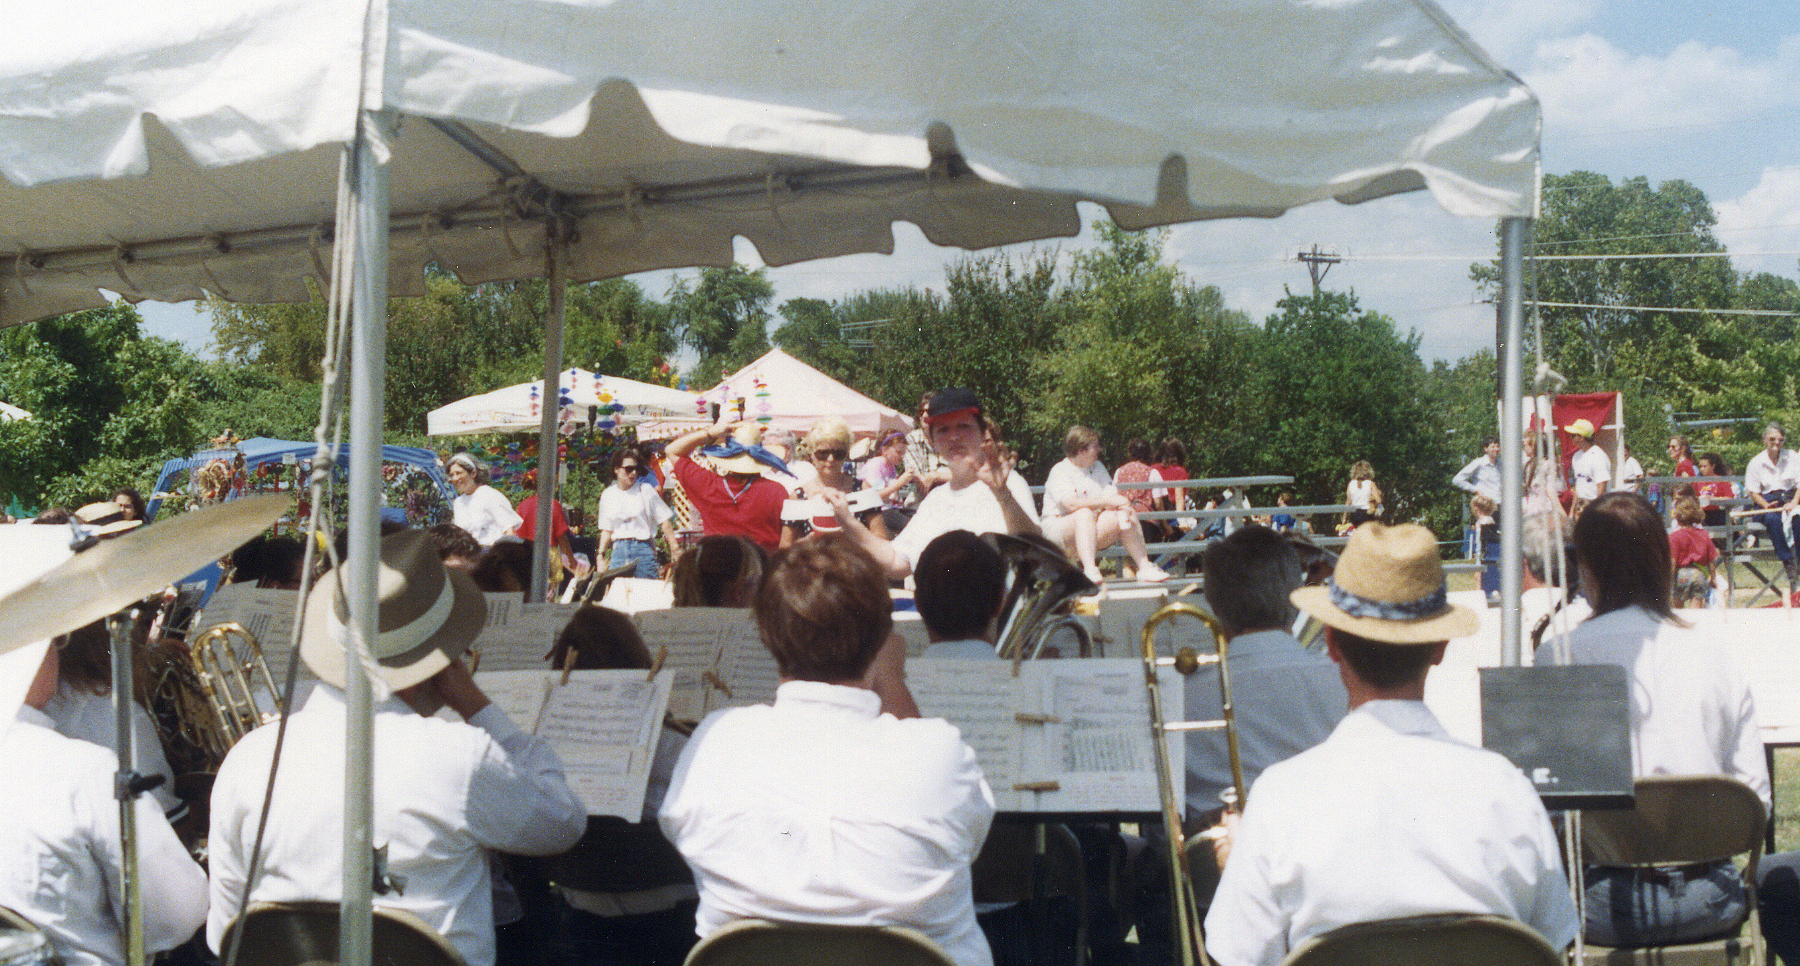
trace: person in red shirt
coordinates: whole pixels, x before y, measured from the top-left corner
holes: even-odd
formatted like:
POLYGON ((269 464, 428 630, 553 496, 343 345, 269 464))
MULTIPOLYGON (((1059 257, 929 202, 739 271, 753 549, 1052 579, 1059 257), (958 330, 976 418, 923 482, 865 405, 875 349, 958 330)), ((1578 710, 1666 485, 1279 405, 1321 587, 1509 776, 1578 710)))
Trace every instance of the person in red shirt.
MULTIPOLYGON (((537 522, 537 497, 536 493, 537 471, 533 469, 525 473, 522 479, 522 486, 530 492, 514 509, 523 521, 513 530, 514 535, 527 542, 534 542, 537 522)), ((564 571, 572 570, 575 566, 574 553, 569 540, 569 528, 564 507, 559 500, 552 500, 551 528, 552 541, 559 551, 559 558, 564 571)))
POLYGON ((787 488, 761 474, 765 466, 787 474, 785 463, 760 445, 762 429, 753 421, 722 418, 712 426, 680 437, 668 445, 665 456, 674 462, 673 475, 700 516, 705 535, 745 536, 771 552, 783 546, 782 508, 787 498, 787 488), (708 441, 718 444, 699 451, 710 458, 717 472, 709 471, 690 456, 708 441))
POLYGON ((1683 497, 1674 504, 1674 516, 1679 526, 1668 536, 1674 573, 1674 606, 1679 607, 1706 607, 1713 583, 1713 565, 1720 554, 1709 534, 1699 526, 1704 516, 1697 500, 1683 497))

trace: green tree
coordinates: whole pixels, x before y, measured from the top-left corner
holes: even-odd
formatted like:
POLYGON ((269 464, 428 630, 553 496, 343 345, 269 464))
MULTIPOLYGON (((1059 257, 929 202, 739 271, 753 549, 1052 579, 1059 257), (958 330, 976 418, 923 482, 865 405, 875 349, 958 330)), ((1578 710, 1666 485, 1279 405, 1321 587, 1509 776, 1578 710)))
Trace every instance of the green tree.
POLYGON ((1258 331, 1243 314, 1225 309, 1219 290, 1192 284, 1163 259, 1162 234, 1127 232, 1105 221, 1095 229, 1099 247, 1078 254, 1056 305, 1060 320, 1054 348, 1034 358, 1034 371, 1043 391, 1030 417, 1035 432, 1055 440, 1077 423, 1097 428, 1109 443, 1108 459, 1121 462, 1123 440, 1137 434, 1154 441, 1172 435, 1191 442, 1191 470, 1229 472, 1249 456, 1251 416, 1260 409, 1250 365, 1258 342, 1258 331))
POLYGON ((948 386, 964 386, 979 393, 989 414, 1000 423, 1009 440, 1040 476, 1060 456, 1060 436, 1054 441, 1034 428, 1028 417, 1043 389, 1033 368, 1033 357, 1054 347, 1058 322, 1052 301, 1057 277, 1054 253, 1033 252, 1016 260, 994 253, 963 256, 948 268, 946 294, 919 293, 896 304, 892 322, 874 330, 875 345, 863 391, 903 412, 912 413, 921 393, 948 386))
POLYGON ((1361 309, 1354 295, 1327 291, 1314 295, 1289 295, 1277 303, 1280 312, 1266 320, 1259 372, 1268 411, 1261 425, 1261 449, 1253 465, 1260 471, 1291 474, 1302 502, 1341 502, 1352 463, 1367 459, 1375 469, 1389 520, 1414 520, 1444 498, 1455 458, 1444 441, 1439 415, 1430 409, 1426 390, 1426 371, 1417 354, 1418 334, 1399 335, 1391 318, 1361 309))
POLYGON ((191 445, 198 435, 199 400, 195 387, 203 365, 172 341, 143 338, 137 310, 120 301, 105 308, 52 318, 0 332, 0 396, 33 413, 33 419, 0 424, 0 488, 29 506, 51 501, 72 505, 103 497, 113 488, 121 485, 149 486, 154 468, 191 445))
MULTIPOLYGON (((1701 314, 1649 311, 1644 308, 1718 308, 1730 305, 1735 280, 1725 257, 1692 258, 1609 258, 1535 261, 1535 284, 1527 293, 1541 301, 1586 306, 1582 308, 1547 307, 1541 308, 1545 357, 1578 390, 1612 389, 1641 376, 1682 372, 1695 351, 1717 359, 1740 348, 1728 327, 1707 327, 1701 314)), ((1686 254, 1724 252, 1711 233, 1716 219, 1704 193, 1685 181, 1670 180, 1653 188, 1645 177, 1629 178, 1615 185, 1604 175, 1579 171, 1544 178, 1542 216, 1535 224, 1532 254, 1547 256, 1686 254)), ((1471 276, 1495 291, 1499 277, 1497 263, 1472 266, 1471 276)))
POLYGON ((862 351, 852 347, 843 335, 843 321, 832 303, 812 298, 795 298, 783 302, 778 312, 785 321, 774 333, 773 341, 776 346, 834 379, 847 385, 860 379, 865 361, 862 351))
POLYGON ((696 281, 679 277, 669 293, 670 320, 679 341, 700 355, 691 379, 698 385, 711 386, 726 372, 742 367, 768 351, 768 306, 775 292, 762 269, 751 270, 735 263, 728 266, 702 268, 696 281))

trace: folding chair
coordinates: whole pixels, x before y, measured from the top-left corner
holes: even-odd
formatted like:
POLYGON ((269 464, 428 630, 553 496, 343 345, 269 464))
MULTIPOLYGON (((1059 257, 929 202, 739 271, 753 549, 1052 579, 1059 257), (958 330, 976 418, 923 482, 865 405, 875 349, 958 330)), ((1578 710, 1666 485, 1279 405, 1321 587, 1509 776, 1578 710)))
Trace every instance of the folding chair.
POLYGON ((1756 891, 1757 867, 1762 855, 1766 817, 1762 802, 1747 785, 1724 776, 1682 776, 1639 779, 1635 784, 1635 804, 1632 810, 1583 812, 1580 832, 1587 865, 1652 869, 1716 862, 1746 855, 1748 859, 1740 871, 1746 898, 1746 916, 1721 935, 1699 941, 1646 947, 1606 947, 1588 944, 1589 959, 1615 966, 1680 966, 1706 964, 1760 964, 1762 941, 1756 891))
POLYGON ((849 926, 776 922, 751 918, 732 923, 703 939, 686 959, 686 966, 889 966, 955 966, 941 947, 920 932, 901 926, 849 926))
MULTIPOLYGON (((239 962, 260 966, 337 966, 339 937, 339 905, 335 902, 255 902, 227 928, 220 949, 229 950, 235 934, 242 932, 239 962)), ((373 920, 372 961, 376 966, 467 966, 461 955, 425 923, 409 912, 375 907, 373 920)))
POLYGON ((1530 926, 1502 916, 1463 913, 1419 916, 1352 924, 1309 939, 1289 953, 1282 966, 1530 966, 1562 966, 1564 957, 1530 926))
MULTIPOLYGON (((1039 861, 1036 826, 1006 822, 994 824, 972 866, 973 896, 977 903, 1027 903, 1035 915, 1047 917, 1052 914, 1047 905, 1049 899, 1065 897, 1073 900, 1076 912, 1074 963, 1078 966, 1087 962, 1089 903, 1086 872, 1080 842, 1065 824, 1044 825, 1044 851, 1039 861)), ((1055 929, 1033 929, 1037 940, 1048 942, 1055 929)), ((1035 919, 1034 926, 1047 926, 1047 919, 1035 919)))

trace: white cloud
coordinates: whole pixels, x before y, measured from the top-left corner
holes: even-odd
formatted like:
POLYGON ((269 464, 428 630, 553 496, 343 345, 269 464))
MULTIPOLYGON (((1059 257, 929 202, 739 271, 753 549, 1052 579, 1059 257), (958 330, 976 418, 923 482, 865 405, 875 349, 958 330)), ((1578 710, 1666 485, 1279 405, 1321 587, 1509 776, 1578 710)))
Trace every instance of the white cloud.
POLYGON ((1523 77, 1543 101, 1547 141, 1559 137, 1621 136, 1622 140, 1667 138, 1669 128, 1718 126, 1746 121, 1800 102, 1794 90, 1800 82, 1800 35, 1788 38, 1769 56, 1752 56, 1734 48, 1685 41, 1663 55, 1630 53, 1595 33, 1546 38, 1537 45, 1523 77))
POLYGON ((1531 56, 1538 42, 1544 37, 1562 35, 1595 20, 1603 5, 1603 0, 1447 0, 1443 5, 1446 11, 1486 50, 1505 66, 1513 66, 1531 56))
MULTIPOLYGON (((1784 252, 1800 251, 1800 166, 1764 169, 1756 185, 1739 197, 1715 201, 1716 218, 1715 235, 1733 252, 1779 251, 1784 252)), ((1759 256, 1733 256, 1733 265, 1740 271, 1767 272, 1794 277, 1797 260, 1796 254, 1759 256)))

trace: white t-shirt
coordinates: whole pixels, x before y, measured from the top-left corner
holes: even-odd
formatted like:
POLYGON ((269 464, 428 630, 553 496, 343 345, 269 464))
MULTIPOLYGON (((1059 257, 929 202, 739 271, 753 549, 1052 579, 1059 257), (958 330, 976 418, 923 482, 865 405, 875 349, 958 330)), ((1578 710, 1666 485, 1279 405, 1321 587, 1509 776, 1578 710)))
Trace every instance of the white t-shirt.
MULTIPOLYGON (((976 482, 957 490, 948 484, 935 487, 921 503, 914 517, 891 545, 906 560, 909 567, 915 567, 919 555, 927 544, 941 534, 954 530, 967 530, 975 533, 1008 532, 1005 516, 992 490, 984 483, 976 482)), ((1006 487, 1029 519, 1036 523, 1035 503, 1023 478, 1014 471, 1007 478, 1006 487)))
POLYGON ((673 518, 672 512, 653 487, 641 481, 625 491, 615 486, 607 486, 599 499, 596 517, 599 529, 611 534, 613 540, 631 539, 651 540, 658 525, 673 518))
POLYGON ((1043 502, 1042 519, 1054 519, 1067 513, 1066 503, 1073 498, 1099 496, 1116 490, 1105 467, 1097 460, 1084 470, 1066 458, 1052 468, 1046 480, 1043 502))
POLYGON ((1642 466, 1634 456, 1627 456, 1621 465, 1620 481, 1612 490, 1623 492, 1638 492, 1641 479, 1644 474, 1642 466))
POLYGON ((1592 445, 1572 457, 1571 464, 1572 482, 1576 497, 1585 500, 1594 500, 1611 485, 1611 460, 1598 445, 1592 445))
POLYGON ((511 532, 523 522, 506 497, 491 486, 481 485, 469 494, 458 494, 452 502, 453 520, 455 525, 470 533, 481 546, 489 547, 511 532))

